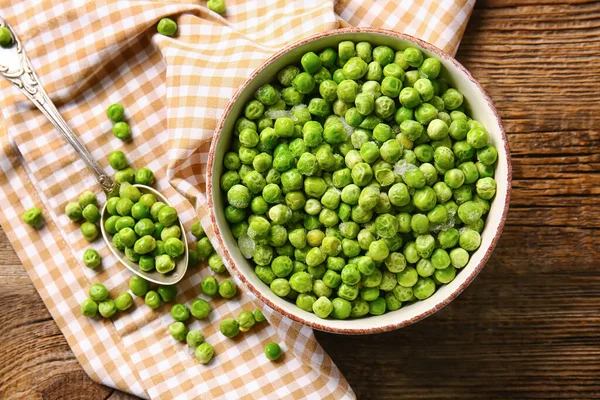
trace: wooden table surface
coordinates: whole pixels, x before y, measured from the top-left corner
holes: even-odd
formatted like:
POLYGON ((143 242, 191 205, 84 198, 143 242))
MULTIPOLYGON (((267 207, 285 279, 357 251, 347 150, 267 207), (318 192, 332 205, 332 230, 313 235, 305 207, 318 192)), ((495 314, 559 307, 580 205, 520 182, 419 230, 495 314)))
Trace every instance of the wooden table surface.
MULTIPOLYGON (((452 304, 424 321, 398 331, 374 336, 338 336, 317 332, 317 336, 361 399, 453 399, 530 398, 575 399, 600 398, 600 206, 600 53, 600 2, 581 0, 478 0, 457 57, 488 90, 499 111, 510 141, 514 171, 512 203, 504 233, 487 266, 471 286, 452 304)), ((5 236, 0 231, 0 399, 122 399, 130 396, 92 382, 81 368, 43 304, 5 236)))

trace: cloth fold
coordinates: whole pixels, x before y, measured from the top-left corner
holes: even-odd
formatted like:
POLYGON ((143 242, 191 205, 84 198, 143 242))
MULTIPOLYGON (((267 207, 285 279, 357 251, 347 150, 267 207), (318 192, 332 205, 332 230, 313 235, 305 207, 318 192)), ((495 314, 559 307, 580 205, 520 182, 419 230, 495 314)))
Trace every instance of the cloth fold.
MULTIPOLYGON (((234 91, 261 62, 286 45, 311 34, 349 25, 385 27, 417 36, 451 53, 455 53, 475 0, 267 0, 259 1, 227 0, 227 14, 222 17, 208 10, 205 2, 100 0, 90 1, 14 0, 0 11, 20 37, 41 81, 63 116, 101 165, 109 170, 107 155, 121 148, 135 168, 148 167, 156 172, 156 187, 176 206, 187 229, 199 217, 209 237, 214 234, 207 215, 205 185, 207 153, 217 120, 234 91), (106 118, 105 109, 115 101, 124 105, 134 140, 124 144, 111 134, 111 122, 106 118), (179 24, 178 35, 174 39, 156 34, 155 24, 163 16, 172 16, 179 24)), ((109 321, 81 317, 79 307, 92 283, 104 282, 113 297, 128 289, 129 271, 119 264, 101 239, 90 245, 63 212, 65 204, 90 187, 105 201, 104 195, 73 150, 25 97, 6 80, 0 80, 1 117, 0 140, 0 222, 35 286, 83 368, 94 380, 144 398, 354 398, 353 392, 337 367, 315 340, 312 330, 265 308, 270 324, 259 326, 231 341, 218 332, 218 321, 261 305, 243 286, 235 300, 211 299, 213 310, 208 321, 194 321, 189 328, 200 329, 215 348, 216 357, 208 366, 198 364, 184 344, 174 342, 166 329, 171 322, 168 304, 154 311, 137 298, 135 308, 109 321), (33 205, 42 208, 46 224, 39 232, 23 224, 19 215, 33 205), (84 268, 81 258, 88 247, 96 248, 104 259, 98 271, 84 268), (262 355, 265 343, 280 342, 286 354, 281 362, 271 363, 262 355)), ((180 285, 176 302, 187 303, 200 295, 199 282, 211 272, 204 265, 190 271, 180 285)))

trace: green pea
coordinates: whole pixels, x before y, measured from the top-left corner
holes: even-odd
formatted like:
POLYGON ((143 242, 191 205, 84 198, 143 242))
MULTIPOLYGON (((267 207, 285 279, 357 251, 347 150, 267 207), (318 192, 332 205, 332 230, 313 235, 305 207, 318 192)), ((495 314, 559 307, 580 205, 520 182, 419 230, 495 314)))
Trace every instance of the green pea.
POLYGON ((84 253, 83 257, 83 261, 85 266, 92 269, 96 268, 101 265, 102 260, 98 252, 94 249, 87 249, 84 253))
POLYGON ((173 20, 169 18, 162 18, 159 22, 157 26, 157 30, 160 34, 171 37, 175 35, 177 31, 177 23, 173 20))
POLYGON ((114 301, 110 299, 108 299, 103 301, 99 302, 98 307, 98 311, 103 318, 107 318, 108 319, 115 315, 115 314, 117 310, 116 305, 114 301))
MULTIPOLYGON (((122 151, 116 151, 110 152, 109 157, 109 163, 112 168, 118 171, 120 171, 128 167, 128 162, 125 155, 122 151)), ((112 121, 114 118, 118 118, 117 122, 123 117, 122 110, 123 110, 121 106, 117 104, 111 106, 108 110, 109 117, 112 121), (117 106, 121 107, 121 114, 117 115, 114 111, 111 115, 111 109, 113 106, 117 106)))
POLYGON ((206 295, 211 297, 215 296, 218 292, 218 286, 219 288, 217 281, 214 277, 211 276, 204 278, 201 283, 201 285, 202 293, 206 295))
POLYGON ((129 288, 133 294, 137 296, 142 297, 146 295, 150 289, 150 283, 143 278, 136 275, 133 275, 129 281, 129 288))
POLYGON ((240 331, 239 326, 239 324, 235 319, 231 318, 227 318, 222 321, 221 320, 220 326, 219 328, 221 333, 225 336, 229 338, 232 338, 238 335, 240 331))
POLYGON ((225 14, 226 10, 226 5, 224 0, 209 0, 207 4, 207 5, 210 10, 222 15, 223 14, 225 14))
POLYGON ((124 292, 119 295, 115 301, 115 308, 121 311, 124 311, 130 308, 133 304, 133 299, 131 295, 127 292, 124 292))
POLYGON ((96 317, 98 310, 98 305, 94 300, 90 299, 87 299, 82 302, 80 308, 82 316, 83 315, 91 318, 96 317))
MULTIPOLYGON (((98 237, 99 231, 96 225, 90 222, 87 221, 82 224, 81 223, 80 229, 85 239, 91 242, 95 240, 98 237)), ((37 227, 37 224, 32 225, 37 227)), ((39 219, 38 222, 39 224, 39 219)))
POLYGON ((5 47, 9 47, 13 44, 13 40, 12 35, 9 29, 5 27, 0 27, 0 46, 5 47))
POLYGON ((170 314, 176 321, 183 322, 190 318, 190 312, 189 310, 185 305, 181 304, 176 304, 171 307, 170 314))
POLYGON ((109 294, 107 289, 103 284, 99 283, 95 284, 93 284, 89 289, 89 295, 92 300, 99 302, 103 301, 107 299, 109 294))
POLYGON ((237 289, 235 285, 231 279, 224 279, 224 280, 220 282, 218 288, 218 292, 220 296, 226 299, 232 298, 236 294, 237 290, 237 289))
MULTIPOLYGON (((65 207, 65 213, 67 217, 73 221, 79 221, 82 217, 82 213, 83 209, 82 208, 78 202, 69 202, 65 207)), ((109 210, 109 214, 114 215, 110 212, 109 210)), ((108 206, 107 204, 107 208, 108 210, 108 206)))
POLYGON ((127 141, 127 140, 131 139, 131 132, 130 127, 127 123, 123 121, 119 121, 114 124, 112 130, 115 137, 123 141, 127 141))
POLYGON ((265 346, 265 354, 268 359, 272 361, 276 361, 281 357, 282 353, 282 351, 280 347, 277 343, 270 343, 265 346))
POLYGON ((135 174, 133 169, 129 167, 128 167, 124 169, 116 172, 115 175, 115 181, 121 184, 126 183, 128 183, 133 184, 134 182, 135 174))
POLYGON ((495 196, 497 187, 496 183, 494 179, 490 177, 483 177, 476 182, 476 190, 478 196, 485 200, 490 200, 495 196))

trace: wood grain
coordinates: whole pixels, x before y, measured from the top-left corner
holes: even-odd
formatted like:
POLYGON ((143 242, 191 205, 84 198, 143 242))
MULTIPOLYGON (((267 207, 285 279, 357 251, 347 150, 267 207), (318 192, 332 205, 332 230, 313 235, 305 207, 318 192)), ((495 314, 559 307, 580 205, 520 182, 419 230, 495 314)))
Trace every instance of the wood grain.
MULTIPOLYGON (((596 399, 600 398, 600 239, 600 216, 597 197, 600 193, 600 73, 600 1, 509 0, 478 1, 457 57, 476 76, 495 102, 508 133, 514 165, 514 190, 507 225, 496 251, 479 277, 455 302, 427 320, 395 332, 365 337, 336 336, 317 332, 318 339, 333 358, 361 399, 596 399)), ((127 398, 122 394, 92 382, 81 369, 27 277, 4 235, 0 239, 0 399, 60 399, 65 398, 108 399, 127 398)))

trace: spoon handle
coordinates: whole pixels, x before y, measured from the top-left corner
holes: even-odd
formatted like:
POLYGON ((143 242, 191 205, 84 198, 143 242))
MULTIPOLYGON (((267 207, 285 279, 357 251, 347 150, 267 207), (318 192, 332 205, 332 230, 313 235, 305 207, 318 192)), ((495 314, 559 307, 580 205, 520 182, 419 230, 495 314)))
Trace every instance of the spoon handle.
POLYGON ((11 47, 0 47, 0 73, 9 81, 19 88, 24 95, 28 97, 55 127, 58 131, 72 146, 93 174, 105 193, 110 194, 115 188, 115 182, 95 160, 68 125, 59 112, 43 88, 16 34, 4 19, 0 17, 0 26, 8 29, 12 35, 13 43, 11 47))

